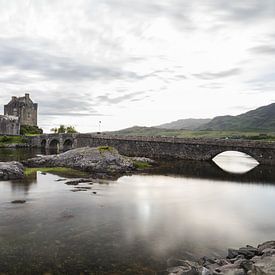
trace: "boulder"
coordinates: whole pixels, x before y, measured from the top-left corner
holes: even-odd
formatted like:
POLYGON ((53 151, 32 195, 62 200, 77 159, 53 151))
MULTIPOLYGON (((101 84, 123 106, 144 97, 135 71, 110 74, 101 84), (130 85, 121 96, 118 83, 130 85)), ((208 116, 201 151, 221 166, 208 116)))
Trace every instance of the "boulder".
POLYGON ((117 150, 111 147, 104 146, 95 148, 87 147, 79 148, 70 150, 66 152, 56 155, 40 156, 26 160, 22 163, 29 167, 66 167, 80 170, 93 173, 101 174, 114 175, 129 172, 135 169, 133 162, 130 158, 120 155, 117 150))
POLYGON ((275 241, 268 241, 263 243, 259 245, 258 244, 258 249, 261 253, 264 249, 268 248, 275 249, 275 241))
POLYGON ((18 162, 14 161, 10 162, 0 162, 0 180, 7 180, 20 179, 24 177, 24 168, 22 164, 18 162))

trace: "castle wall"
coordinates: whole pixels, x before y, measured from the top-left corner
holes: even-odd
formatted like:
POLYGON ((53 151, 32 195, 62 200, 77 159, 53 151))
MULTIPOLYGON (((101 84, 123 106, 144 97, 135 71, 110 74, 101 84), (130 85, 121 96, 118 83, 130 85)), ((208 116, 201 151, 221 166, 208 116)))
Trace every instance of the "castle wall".
POLYGON ((0 135, 19 135, 20 133, 20 125, 18 119, 19 118, 13 117, 4 116, 0 115, 0 135))
POLYGON ((6 115, 13 116, 17 116, 21 125, 24 125, 37 126, 37 113, 38 105, 37 103, 33 103, 29 96, 30 95, 26 93, 24 97, 20 97, 18 98, 13 96, 11 100, 8 104, 4 106, 4 114, 6 115))

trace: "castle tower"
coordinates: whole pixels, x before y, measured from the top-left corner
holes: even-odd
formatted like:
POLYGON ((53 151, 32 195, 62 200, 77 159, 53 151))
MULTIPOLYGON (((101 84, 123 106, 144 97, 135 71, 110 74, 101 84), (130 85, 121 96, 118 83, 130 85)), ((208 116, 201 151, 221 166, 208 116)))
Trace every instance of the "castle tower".
POLYGON ((24 97, 18 97, 12 96, 11 101, 6 105, 4 105, 4 115, 13 116, 18 117, 20 125, 38 126, 37 125, 37 114, 38 104, 33 102, 30 98, 29 94, 27 92, 24 97))

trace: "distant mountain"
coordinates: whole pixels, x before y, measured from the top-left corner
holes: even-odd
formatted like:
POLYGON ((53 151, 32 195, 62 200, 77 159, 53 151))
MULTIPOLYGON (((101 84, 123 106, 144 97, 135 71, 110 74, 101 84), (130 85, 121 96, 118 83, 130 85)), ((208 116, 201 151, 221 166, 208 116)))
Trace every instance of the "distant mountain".
POLYGON ((154 127, 135 126, 129 128, 127 128, 117 131, 110 132, 113 134, 117 135, 144 136, 157 136, 162 135, 162 134, 166 136, 169 131, 170 130, 165 129, 161 129, 154 127))
POLYGON ((265 106, 260 107, 256 109, 236 116, 219 116, 214 118, 209 122, 197 128, 196 130, 203 130, 226 131, 275 131, 275 103, 265 106))
POLYGON ((275 132, 275 103, 235 116, 219 116, 212 119, 184 119, 168 123, 153 127, 144 127, 136 126, 109 133, 120 135, 145 136, 163 136, 186 137, 203 137, 216 138, 218 137, 223 138, 232 135, 233 138, 246 135, 251 136, 255 135, 259 137, 257 133, 262 134, 263 132, 270 133, 269 135, 273 135, 272 132, 275 132), (229 132, 235 132, 230 134, 229 132))
POLYGON ((212 120, 210 119, 196 119, 191 118, 187 119, 179 119, 179 120, 168 123, 162 124, 154 127, 156 128, 174 130, 194 130, 210 122, 212 120))

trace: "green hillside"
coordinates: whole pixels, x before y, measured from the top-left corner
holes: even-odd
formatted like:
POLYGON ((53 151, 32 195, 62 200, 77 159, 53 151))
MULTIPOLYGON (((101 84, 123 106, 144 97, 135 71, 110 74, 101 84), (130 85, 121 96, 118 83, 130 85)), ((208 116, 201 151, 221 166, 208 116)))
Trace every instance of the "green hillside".
POLYGON ((210 122, 212 120, 210 119, 196 119, 191 118, 187 119, 182 119, 168 123, 162 124, 154 127, 157 128, 163 129, 178 130, 194 130, 199 127, 200 127, 205 124, 210 122))
POLYGON ((220 116, 213 119, 208 123, 201 126, 196 129, 201 130, 224 131, 251 131, 270 132, 275 131, 275 103, 269 105, 261 107, 251 111, 235 116, 220 116))

